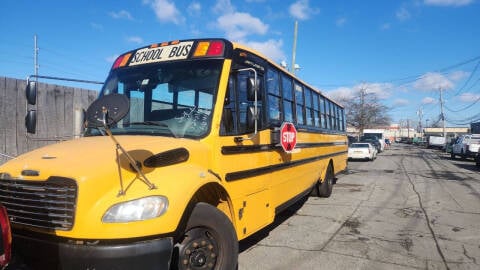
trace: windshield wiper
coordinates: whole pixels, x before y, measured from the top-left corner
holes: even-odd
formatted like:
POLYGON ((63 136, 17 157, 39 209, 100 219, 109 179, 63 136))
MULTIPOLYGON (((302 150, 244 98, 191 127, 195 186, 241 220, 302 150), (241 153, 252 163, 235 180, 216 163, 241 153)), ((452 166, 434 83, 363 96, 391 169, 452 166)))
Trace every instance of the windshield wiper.
POLYGON ((171 134, 172 135, 176 138, 178 138, 176 134, 173 131, 168 125, 168 124, 162 122, 152 121, 146 121, 142 122, 136 122, 126 123, 124 124, 137 125, 142 125, 155 126, 166 127, 171 134))
POLYGON ((150 121, 146 121, 142 122, 134 122, 128 123, 128 122, 124 124, 137 125, 146 125, 157 126, 168 127, 168 125, 162 122, 150 121))

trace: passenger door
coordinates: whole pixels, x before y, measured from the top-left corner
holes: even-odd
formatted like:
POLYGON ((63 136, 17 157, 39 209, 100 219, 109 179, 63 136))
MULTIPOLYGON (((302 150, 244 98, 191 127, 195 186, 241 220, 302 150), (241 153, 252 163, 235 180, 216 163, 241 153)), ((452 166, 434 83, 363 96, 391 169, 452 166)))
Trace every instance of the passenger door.
MULTIPOLYGON (((260 134, 254 134, 254 128, 251 111, 254 110, 254 101, 248 93, 248 80, 253 77, 252 71, 241 71, 230 74, 228 88, 224 100, 224 104, 220 126, 220 135, 216 141, 216 148, 220 150, 216 153, 215 168, 225 181, 225 185, 236 207, 235 212, 237 220, 237 230, 239 236, 248 235, 272 221, 273 217, 270 206, 266 185, 270 175, 264 171, 269 165, 269 152, 262 149, 262 145, 268 144, 268 139, 260 134)), ((259 113, 258 130, 262 130, 263 122, 261 113, 263 106, 262 95, 258 94, 257 106, 259 113)), ((257 79, 261 81, 263 77, 257 73, 257 79)), ((259 91, 263 91, 262 87, 263 83, 260 83, 259 91)))

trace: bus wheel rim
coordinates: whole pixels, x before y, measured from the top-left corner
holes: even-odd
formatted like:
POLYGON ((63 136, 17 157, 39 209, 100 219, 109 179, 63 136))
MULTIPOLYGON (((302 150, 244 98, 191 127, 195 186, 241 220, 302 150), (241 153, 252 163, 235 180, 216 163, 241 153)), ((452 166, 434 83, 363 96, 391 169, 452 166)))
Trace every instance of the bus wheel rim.
POLYGON ((204 228, 194 228, 186 233, 186 240, 182 247, 180 251, 180 261, 186 269, 214 269, 216 264, 216 260, 218 255, 218 246, 217 242, 210 231, 204 228))

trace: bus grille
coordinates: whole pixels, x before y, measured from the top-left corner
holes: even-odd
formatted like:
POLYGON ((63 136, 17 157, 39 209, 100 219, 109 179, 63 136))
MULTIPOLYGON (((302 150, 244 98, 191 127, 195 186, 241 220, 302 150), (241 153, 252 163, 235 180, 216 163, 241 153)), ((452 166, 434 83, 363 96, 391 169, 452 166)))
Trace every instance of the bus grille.
POLYGON ((46 181, 8 180, 0 179, 0 201, 7 209, 10 220, 13 225, 17 224, 52 230, 71 230, 74 223, 74 217, 76 205, 77 189, 76 183, 73 179, 58 177, 51 177, 46 181))

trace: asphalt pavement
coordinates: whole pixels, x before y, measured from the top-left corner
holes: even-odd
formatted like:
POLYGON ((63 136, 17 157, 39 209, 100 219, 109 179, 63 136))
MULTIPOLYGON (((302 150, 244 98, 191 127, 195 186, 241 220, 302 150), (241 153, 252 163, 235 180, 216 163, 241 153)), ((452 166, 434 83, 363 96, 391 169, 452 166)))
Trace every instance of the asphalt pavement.
POLYGON ((391 148, 380 154, 374 162, 349 162, 349 169, 347 173, 339 176, 330 198, 321 198, 309 197, 279 215, 274 224, 240 243, 239 270, 343 269, 480 269, 480 171, 472 160, 451 160, 448 154, 439 151, 403 144, 395 144, 391 148))

